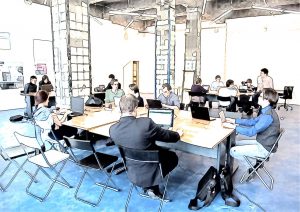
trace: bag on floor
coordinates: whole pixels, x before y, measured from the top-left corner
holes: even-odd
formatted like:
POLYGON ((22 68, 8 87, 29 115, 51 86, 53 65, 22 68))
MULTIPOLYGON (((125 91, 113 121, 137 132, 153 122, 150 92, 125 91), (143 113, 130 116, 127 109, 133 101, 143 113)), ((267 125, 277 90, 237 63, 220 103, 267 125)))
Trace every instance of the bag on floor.
POLYGON ((198 186, 195 198, 190 200, 188 207, 191 210, 197 210, 210 205, 213 200, 219 192, 220 190, 220 181, 219 176, 216 169, 215 168, 211 166, 206 173, 201 179, 198 184, 198 186), (202 205, 198 205, 198 200, 201 204, 202 205))
POLYGON ((90 95, 88 99, 85 103, 86 106, 99 107, 101 107, 103 104, 102 100, 98 98, 93 95, 90 95))
POLYGON ((232 176, 229 167, 224 167, 220 172, 220 183, 221 195, 226 205, 234 207, 239 207, 240 203, 240 201, 233 193, 233 189, 232 176))
POLYGON ((12 116, 8 119, 12 122, 15 122, 22 121, 23 117, 22 115, 14 115, 16 116, 12 116))

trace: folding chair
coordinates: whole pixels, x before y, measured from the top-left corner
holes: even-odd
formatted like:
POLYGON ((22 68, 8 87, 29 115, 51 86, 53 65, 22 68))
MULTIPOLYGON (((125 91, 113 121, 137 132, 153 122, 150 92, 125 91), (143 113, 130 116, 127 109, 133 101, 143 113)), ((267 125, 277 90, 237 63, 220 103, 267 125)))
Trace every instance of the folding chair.
POLYGON ((0 190, 2 191, 6 191, 6 190, 10 185, 13 181, 19 172, 19 171, 23 170, 30 178, 33 178, 32 174, 25 170, 23 167, 25 163, 24 161, 21 165, 20 165, 16 159, 20 157, 26 156, 27 154, 31 154, 35 152, 34 149, 30 148, 26 148, 26 153, 20 145, 16 146, 10 146, 12 147, 3 148, 0 144, 0 154, 2 158, 6 161, 8 161, 8 163, 5 167, 0 174, 0 177, 4 176, 5 173, 9 168, 11 164, 14 164, 18 169, 13 175, 10 179, 8 183, 5 185, 0 185, 0 190))
POLYGON ((76 164, 81 167, 82 167, 84 171, 77 186, 75 193, 75 199, 83 202, 93 206, 93 207, 97 206, 100 202, 103 196, 106 189, 107 188, 115 191, 119 191, 120 189, 112 187, 107 184, 111 181, 114 185, 116 187, 115 183, 112 181, 111 177, 115 164, 119 157, 97 152, 96 152, 94 147, 92 143, 88 140, 81 140, 64 136, 64 139, 76 164), (94 181, 96 185, 103 187, 102 191, 99 196, 97 202, 92 202, 79 196, 78 193, 83 181, 86 174, 90 176, 90 178, 94 181), (103 172, 107 177, 104 183, 95 182, 89 172, 87 172, 91 169, 98 170, 103 172), (88 151, 93 153, 81 159, 78 159, 78 153, 76 157, 73 150, 76 150, 74 149, 88 151), (107 168, 112 165, 112 168, 110 172, 107 171, 107 168))
POLYGON ((267 189, 272 190, 273 188, 274 179, 264 165, 265 162, 269 160, 273 150, 278 144, 278 143, 284 132, 284 130, 283 128, 280 129, 280 133, 276 141, 272 147, 268 154, 265 158, 257 157, 244 156, 245 159, 249 165, 252 170, 249 174, 248 170, 244 173, 240 180, 241 183, 247 181, 248 177, 255 173, 259 178, 263 184, 264 184, 267 189), (262 168, 269 178, 270 180, 270 184, 267 184, 267 183, 262 177, 259 173, 257 169, 262 168), (250 159, 254 159, 257 163, 256 164, 252 164, 250 160, 250 159))
MULTIPOLYGON (((38 167, 33 176, 26 189, 26 193, 32 196, 40 201, 44 201, 49 194, 53 187, 56 182, 69 188, 72 188, 69 184, 60 174, 68 159, 69 155, 53 149, 48 150, 44 152, 41 145, 38 141, 37 137, 26 136, 16 132, 13 134, 26 152, 26 147, 34 148, 40 152, 40 154, 32 156, 28 155, 28 157, 24 164, 28 161, 29 162, 36 165, 38 167), (30 186, 31 188, 32 183, 36 178, 39 171, 42 171, 48 178, 52 180, 52 182, 46 193, 42 196, 39 196, 30 191, 30 186), (55 177, 53 179, 44 168, 47 168, 51 170, 55 173, 55 177), (59 170, 56 170, 56 166, 61 163, 59 170), (57 180, 60 178, 62 181, 57 180)), ((39 126, 34 126, 37 127, 39 126)))
MULTIPOLYGON (((130 172, 134 172, 133 174, 139 176, 139 170, 135 169, 135 170, 128 168, 126 164, 131 161, 143 164, 158 164, 160 169, 160 173, 163 180, 163 174, 161 164, 159 158, 159 151, 157 150, 140 150, 128 148, 118 145, 119 150, 123 161, 124 167, 126 171, 128 178, 131 182, 131 186, 128 195, 125 206, 125 211, 127 211, 130 200, 132 193, 133 187, 139 193, 138 188, 137 190, 138 184, 137 186, 130 177, 130 172)), ((170 174, 169 172, 165 177, 166 177, 166 182, 164 186, 163 196, 160 200, 160 204, 159 211, 161 211, 163 204, 164 201, 171 201, 165 199, 165 195, 167 190, 167 186, 170 174)), ((141 196, 149 198, 151 197, 145 194, 141 193, 140 193, 140 197, 141 196)))

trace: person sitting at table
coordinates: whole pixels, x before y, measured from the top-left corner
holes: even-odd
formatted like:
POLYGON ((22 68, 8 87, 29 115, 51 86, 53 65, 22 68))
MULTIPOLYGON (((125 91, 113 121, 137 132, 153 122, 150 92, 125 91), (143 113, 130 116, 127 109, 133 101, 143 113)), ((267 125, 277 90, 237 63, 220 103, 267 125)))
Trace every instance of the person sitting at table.
POLYGON ((220 75, 216 75, 215 77, 215 81, 213 81, 210 87, 211 90, 213 91, 217 91, 219 88, 224 86, 224 84, 221 80, 221 79, 220 75))
POLYGON ((43 84, 44 85, 48 85, 49 84, 50 86, 51 82, 48 77, 47 75, 43 75, 42 79, 39 83, 39 90, 41 90, 43 84))
POLYGON ((247 88, 247 92, 250 93, 254 92, 256 89, 256 88, 257 87, 253 86, 252 81, 253 80, 249 78, 248 80, 247 78, 246 84, 247 88))
POLYGON ((180 103, 179 98, 176 94, 171 91, 172 89, 172 88, 168 83, 164 83, 162 86, 162 92, 158 97, 157 99, 161 101, 163 107, 173 109, 179 109, 180 107, 180 103))
POLYGON ((125 94, 123 90, 122 89, 118 89, 118 84, 119 84, 117 79, 113 79, 111 82, 112 89, 110 89, 106 90, 105 95, 105 105, 106 107, 110 107, 110 104, 112 107, 115 103, 115 99, 113 98, 117 97, 120 98, 125 94))
MULTIPOLYGON (((271 149, 275 142, 280 132, 280 121, 276 112, 273 108, 276 104, 278 100, 278 94, 273 88, 267 88, 262 91, 262 98, 259 98, 259 104, 262 108, 260 112, 256 118, 247 119, 243 119, 229 120, 228 121, 239 125, 236 128, 236 133, 250 137, 256 136, 256 139, 252 140, 244 140, 236 141, 236 145, 230 149, 230 155, 235 158, 239 160, 243 160, 245 158, 242 156, 253 156, 265 158, 271 149)), ((249 170, 248 169, 249 173, 253 170, 249 170)), ((277 147, 273 150, 276 151, 277 147)))
POLYGON ((129 94, 131 94, 135 96, 138 100, 139 101, 138 103, 138 107, 144 107, 144 101, 142 97, 140 95, 139 89, 137 85, 135 84, 130 84, 129 87, 129 94))
MULTIPOLYGON (((172 142, 177 142, 183 133, 181 129, 176 132, 166 130, 157 125, 149 117, 143 117, 137 118, 138 99, 130 93, 129 95, 122 96, 120 102, 121 117, 119 121, 110 127, 109 133, 112 140, 118 145, 130 148, 144 150, 159 150, 161 167, 163 176, 165 176, 177 166, 178 160, 176 153, 159 147, 155 144, 155 141, 172 142)), ((125 164, 132 169, 139 170, 139 173, 143 172, 148 174, 141 176, 133 176, 133 181, 137 181, 139 185, 142 185, 144 192, 153 198, 162 198, 162 195, 159 189, 159 184, 161 181, 159 166, 153 167, 153 164, 148 165, 142 164, 144 165, 129 163, 125 164)))
MULTIPOLYGON (((193 84, 191 88, 191 92, 196 92, 200 93, 205 94, 209 91, 204 88, 203 88, 201 84, 202 82, 201 78, 197 78, 195 82, 195 84, 193 84)), ((205 105, 207 99, 205 95, 201 96, 192 96, 191 99, 191 103, 196 102, 202 104, 200 105, 205 105)))
POLYGON ((35 103, 37 107, 35 111, 33 113, 33 117, 34 121, 44 130, 42 137, 44 138, 43 140, 47 138, 46 135, 55 140, 57 139, 59 140, 63 139, 63 136, 67 136, 69 137, 77 135, 77 129, 75 128, 64 125, 62 123, 67 120, 67 118, 68 114, 72 112, 70 111, 66 111, 62 117, 60 119, 56 113, 51 113, 50 109, 48 107, 47 109, 48 103, 48 92, 42 90, 37 92, 35 96, 35 103), (50 131, 52 129, 54 136, 53 135, 50 131))
MULTIPOLYGON (((26 94, 33 93, 37 92, 37 87, 36 83, 37 81, 37 77, 33 75, 30 78, 30 82, 26 84, 25 84, 23 93, 26 94)), ((24 113, 25 116, 29 116, 31 119, 32 109, 33 105, 34 107, 34 98, 30 96, 25 96, 26 107, 24 113)))
MULTIPOLYGON (((111 74, 107 77, 109 77, 110 81, 107 86, 104 90, 105 91, 111 89, 112 89, 112 82, 115 78, 116 77, 112 74, 111 74)), ((121 89, 121 83, 118 82, 118 89, 121 89)))
POLYGON ((225 101, 219 100, 219 105, 222 107, 226 107, 226 111, 235 112, 236 112, 236 106, 238 90, 235 86, 233 80, 230 79, 226 81, 226 87, 221 87, 218 91, 218 96, 221 97, 230 97, 230 101, 225 101))

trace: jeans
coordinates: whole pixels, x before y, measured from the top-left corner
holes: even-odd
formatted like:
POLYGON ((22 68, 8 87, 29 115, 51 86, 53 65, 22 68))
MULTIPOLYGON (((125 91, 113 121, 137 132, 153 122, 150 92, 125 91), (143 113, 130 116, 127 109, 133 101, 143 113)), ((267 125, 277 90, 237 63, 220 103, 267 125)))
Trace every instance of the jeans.
MULTIPOLYGON (((236 141, 236 145, 230 149, 230 155, 235 158, 239 160, 243 160, 245 158, 242 156, 260 157, 265 158, 269 152, 258 142, 255 140, 239 140, 241 141, 236 141)), ((245 162, 246 164, 246 161, 245 162)))

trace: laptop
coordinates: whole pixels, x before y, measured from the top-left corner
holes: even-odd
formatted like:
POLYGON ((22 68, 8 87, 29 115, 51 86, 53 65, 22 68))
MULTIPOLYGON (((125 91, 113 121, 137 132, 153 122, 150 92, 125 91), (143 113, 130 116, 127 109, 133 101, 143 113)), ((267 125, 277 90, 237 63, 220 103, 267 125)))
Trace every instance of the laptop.
POLYGON ((235 124, 228 122, 226 122, 226 119, 224 111, 220 111, 219 114, 221 121, 223 127, 226 128, 234 129, 235 128, 235 124))
POLYGON ((84 98, 82 97, 71 97, 71 110, 72 112, 68 115, 72 117, 79 116, 80 116, 84 114, 84 98))
POLYGON ((48 91, 46 92, 50 92, 54 89, 53 88, 52 84, 46 84, 41 86, 41 90, 48 91))
POLYGON ((209 90, 210 86, 211 85, 202 85, 202 86, 205 90, 209 90))
POLYGON ((242 93, 247 93, 247 86, 239 86, 239 92, 242 93))
POLYGON ((147 103, 149 108, 162 108, 162 105, 160 100, 148 99, 146 99, 147 103))
POLYGON ((211 118, 209 115, 209 109, 206 107, 193 107, 192 105, 191 110, 192 118, 204 120, 208 121, 212 121, 216 119, 215 118, 211 118))
POLYGON ((164 129, 169 129, 169 130, 173 128, 174 112, 175 111, 171 109, 153 108, 149 108, 148 113, 148 117, 152 119, 155 123, 164 129))

